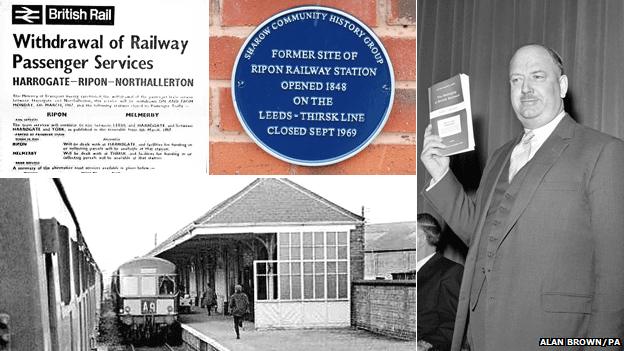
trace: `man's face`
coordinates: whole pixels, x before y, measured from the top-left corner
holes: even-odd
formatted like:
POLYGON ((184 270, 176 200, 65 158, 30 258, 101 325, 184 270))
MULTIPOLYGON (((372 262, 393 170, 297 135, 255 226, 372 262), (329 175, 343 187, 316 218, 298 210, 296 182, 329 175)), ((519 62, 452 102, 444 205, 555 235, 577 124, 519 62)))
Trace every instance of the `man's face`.
POLYGON ((549 54, 545 49, 539 46, 526 46, 519 49, 514 55, 510 63, 510 74, 511 100, 512 106, 519 120, 525 128, 533 129, 543 126, 555 118, 563 109, 563 98, 567 91, 567 79, 565 75, 561 76, 558 68, 549 54))

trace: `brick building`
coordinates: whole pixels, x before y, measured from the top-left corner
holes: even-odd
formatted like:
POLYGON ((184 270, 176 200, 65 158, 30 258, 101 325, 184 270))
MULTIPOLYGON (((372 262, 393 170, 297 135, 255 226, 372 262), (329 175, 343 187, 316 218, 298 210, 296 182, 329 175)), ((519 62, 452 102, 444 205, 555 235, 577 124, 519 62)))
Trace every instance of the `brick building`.
POLYGON ((395 83, 394 101, 388 121, 381 132, 369 146, 353 157, 333 165, 318 167, 297 166, 277 159, 260 149, 243 130, 236 115, 232 101, 230 80, 235 59, 242 44, 255 27, 274 14, 294 6, 310 5, 310 1, 298 0, 210 0, 209 46, 210 124, 209 131, 210 143, 209 168, 211 174, 415 174, 416 164, 415 108, 416 98, 416 61, 415 0, 325 0, 315 1, 314 5, 333 7, 353 15, 371 28, 381 40, 389 55, 394 69, 395 83))
POLYGON ((352 281, 352 326, 401 339, 416 340, 416 273, 416 221, 406 222, 387 223, 366 225, 365 230, 365 280, 352 281))
POLYGON ((256 328, 284 327, 350 326, 351 281, 363 278, 364 268, 364 218, 345 209, 286 179, 266 178, 256 180, 240 191, 213 208, 201 217, 185 226, 147 254, 173 261, 177 265, 179 282, 190 295, 197 298, 208 285, 217 293, 218 312, 224 312, 235 285, 240 283, 252 302, 252 315, 256 328))
POLYGON ((416 249, 416 222, 399 222, 395 223, 387 223, 366 225, 365 230, 366 235, 365 244, 365 279, 376 279, 381 278, 404 279, 415 274, 417 260, 416 249))

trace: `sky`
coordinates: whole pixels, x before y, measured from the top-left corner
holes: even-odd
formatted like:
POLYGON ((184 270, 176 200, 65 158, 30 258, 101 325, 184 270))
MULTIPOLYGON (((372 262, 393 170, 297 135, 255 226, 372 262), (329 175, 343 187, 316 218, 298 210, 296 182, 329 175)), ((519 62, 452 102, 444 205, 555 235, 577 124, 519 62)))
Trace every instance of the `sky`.
MULTIPOLYGON (((92 254, 106 277, 123 263, 135 257, 144 255, 155 246, 155 235, 158 244, 184 226, 201 216, 219 203, 233 195, 257 178, 250 176, 160 177, 81 177, 61 179, 68 197, 78 219, 83 235, 92 254)), ((416 221, 416 176, 295 176, 288 179, 357 214, 361 214, 363 205, 367 224, 404 221, 416 221)))

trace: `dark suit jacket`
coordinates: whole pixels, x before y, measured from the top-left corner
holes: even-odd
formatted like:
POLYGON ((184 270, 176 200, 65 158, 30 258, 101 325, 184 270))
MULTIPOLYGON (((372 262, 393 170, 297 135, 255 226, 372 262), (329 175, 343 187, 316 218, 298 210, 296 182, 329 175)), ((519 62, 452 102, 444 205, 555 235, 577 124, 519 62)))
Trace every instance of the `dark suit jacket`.
MULTIPOLYGON (((528 164, 525 177, 513 206, 504 210, 508 212, 503 225, 503 234, 493 253, 494 264, 487 276, 487 296, 480 296, 478 303, 488 303, 485 318, 486 350, 521 350, 538 349, 539 337, 622 337, 624 333, 624 141, 577 124, 567 114, 528 164)), ((466 261, 457 314, 452 350, 458 351, 465 336, 469 310, 475 303, 471 288, 476 265, 476 249, 483 238, 482 230, 495 186, 515 144, 519 141, 519 137, 497 150, 487 163, 475 198, 469 198, 451 171, 424 195, 451 227, 470 247, 466 261)))
POLYGON ((443 351, 450 350, 459 293, 463 270, 461 265, 446 258, 441 253, 437 253, 417 272, 417 339, 427 341, 437 349, 443 351))

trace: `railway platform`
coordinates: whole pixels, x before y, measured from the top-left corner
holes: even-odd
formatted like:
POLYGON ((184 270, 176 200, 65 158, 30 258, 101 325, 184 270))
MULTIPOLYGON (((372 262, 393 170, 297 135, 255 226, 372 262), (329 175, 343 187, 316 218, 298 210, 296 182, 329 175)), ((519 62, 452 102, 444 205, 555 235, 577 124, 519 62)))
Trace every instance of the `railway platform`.
POLYGON ((209 344, 208 349, 223 351, 277 351, 288 350, 307 351, 330 350, 358 351, 363 350, 384 350, 411 351, 416 349, 416 341, 402 341, 371 333, 366 331, 348 328, 279 330, 255 330, 252 322, 244 321, 244 330, 240 331, 241 339, 236 339, 231 316, 216 315, 208 316, 204 310, 194 307, 191 314, 184 314, 179 317, 185 331, 194 338, 201 339, 203 343, 209 344))

